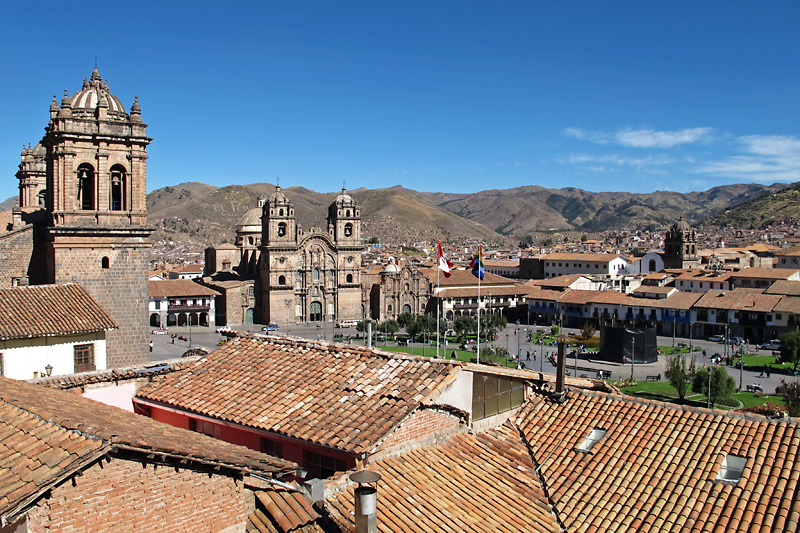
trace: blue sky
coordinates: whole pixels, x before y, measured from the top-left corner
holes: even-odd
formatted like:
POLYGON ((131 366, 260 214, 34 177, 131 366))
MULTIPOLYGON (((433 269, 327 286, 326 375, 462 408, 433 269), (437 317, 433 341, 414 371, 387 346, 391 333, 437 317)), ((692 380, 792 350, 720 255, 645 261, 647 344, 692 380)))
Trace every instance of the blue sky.
POLYGON ((374 1, 364 2, 111 2, 95 6, 45 2, 13 2, 5 6, 0 28, 4 82, 0 87, 0 200, 15 195, 21 145, 41 139, 53 95, 77 91, 97 60, 100 73, 128 109, 137 94, 149 132, 148 191, 189 180, 219 185, 271 182, 329 192, 342 188, 403 186, 423 191, 465 192, 530 185, 605 191, 704 190, 722 184, 800 182, 799 38, 800 6, 797 2, 580 2, 374 1))

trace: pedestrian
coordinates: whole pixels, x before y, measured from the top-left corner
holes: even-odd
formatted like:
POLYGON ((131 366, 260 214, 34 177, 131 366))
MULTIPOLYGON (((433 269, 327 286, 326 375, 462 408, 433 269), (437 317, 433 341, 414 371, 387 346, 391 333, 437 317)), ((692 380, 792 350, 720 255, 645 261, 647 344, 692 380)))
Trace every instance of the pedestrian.
POLYGON ((766 370, 766 374, 767 378, 770 378, 771 370, 771 366, 769 365, 767 365, 766 370))
POLYGON ((527 351, 526 361, 530 361, 531 359, 531 355, 530 351, 527 351))
POLYGON ((707 354, 705 348, 702 352, 702 356, 705 358, 707 354))
POLYGON ((154 343, 152 340, 149 343, 149 351, 151 352, 153 351, 154 343))

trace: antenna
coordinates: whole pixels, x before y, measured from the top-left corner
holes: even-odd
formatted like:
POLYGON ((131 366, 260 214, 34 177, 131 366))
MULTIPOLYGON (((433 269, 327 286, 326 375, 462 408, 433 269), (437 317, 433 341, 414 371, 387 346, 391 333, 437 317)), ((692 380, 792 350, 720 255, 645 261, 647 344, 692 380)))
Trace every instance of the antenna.
POLYGON ((276 180, 276 186, 279 187, 280 187, 280 177, 277 177, 276 180))
POLYGON ((95 62, 94 67, 97 68, 97 56, 95 56, 95 62))
POLYGON ((347 189, 346 188, 346 180, 343 180, 343 190, 347 189))

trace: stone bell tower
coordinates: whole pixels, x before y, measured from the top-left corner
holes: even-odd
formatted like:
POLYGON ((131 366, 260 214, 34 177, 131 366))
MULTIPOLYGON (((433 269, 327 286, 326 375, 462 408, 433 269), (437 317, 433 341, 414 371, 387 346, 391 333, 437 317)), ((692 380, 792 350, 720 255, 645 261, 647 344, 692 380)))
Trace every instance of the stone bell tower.
POLYGON ((147 147, 152 139, 147 137, 137 97, 128 114, 119 99, 113 95, 95 67, 89 80, 84 79, 81 88, 70 97, 66 91, 59 107, 54 96, 50 109, 50 120, 41 143, 46 153, 46 207, 49 223, 40 233, 45 260, 38 283, 80 282, 113 318, 119 328, 107 333, 107 366, 111 368, 148 361, 148 333, 147 310, 149 298, 147 275, 149 260, 151 229, 146 226, 146 171, 147 147))

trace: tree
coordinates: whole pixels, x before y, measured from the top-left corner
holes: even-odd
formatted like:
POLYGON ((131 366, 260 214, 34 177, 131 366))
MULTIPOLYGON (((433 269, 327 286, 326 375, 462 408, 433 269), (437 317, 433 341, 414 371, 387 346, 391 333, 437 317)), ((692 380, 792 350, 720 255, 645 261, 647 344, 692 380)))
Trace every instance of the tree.
POLYGON ((411 316, 411 320, 405 320, 406 324, 404 328, 408 334, 411 338, 411 342, 414 342, 415 337, 424 331, 424 321, 420 320, 423 316, 415 317, 411 316))
POLYGON ((471 333, 477 330, 477 321, 471 317, 467 316, 463 316, 455 319, 453 327, 456 332, 462 339, 466 334, 471 333))
POLYGON ((407 330, 409 325, 414 321, 414 316, 409 313, 403 313, 398 316, 397 321, 400 327, 407 330))
POLYGON ((784 382, 782 387, 783 391, 782 395, 788 411, 789 416, 796 417, 800 417, 800 382, 796 381, 788 384, 784 382))
POLYGON ((592 338, 595 332, 596 332, 596 328, 592 322, 586 321, 581 329, 581 334, 584 339, 592 338))
POLYGON ((797 368, 800 357, 800 331, 795 330, 785 333, 780 336, 781 343, 780 352, 781 362, 793 364, 795 371, 797 368))
POLYGON ((368 324, 370 321, 369 319, 365 319, 360 321, 356 324, 356 328, 357 332, 361 333, 365 333, 366 332, 368 328, 368 324))
POLYGON ((397 333, 399 331, 400 327, 397 321, 393 319, 384 321, 377 326, 378 331, 390 335, 397 333))
POLYGON ((689 388, 689 384, 687 382, 687 378, 691 377, 687 368, 685 355, 676 354, 667 358, 667 364, 666 377, 677 391, 679 400, 683 404, 686 394, 689 388))
POLYGON ((551 335, 556 336, 558 335, 560 331, 560 327, 557 325, 555 324, 551 326, 551 335))
POLYGON ((701 393, 707 396, 712 407, 719 401, 729 399, 734 392, 736 387, 734 379, 728 375, 724 369, 719 367, 714 367, 710 372, 710 380, 709 377, 709 369, 703 367, 695 373, 693 381, 692 390, 697 393, 701 393))
POLYGON ((507 318, 501 315, 493 314, 486 315, 481 324, 482 333, 492 339, 497 332, 498 331, 504 329, 508 324, 507 318))

